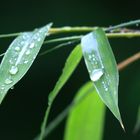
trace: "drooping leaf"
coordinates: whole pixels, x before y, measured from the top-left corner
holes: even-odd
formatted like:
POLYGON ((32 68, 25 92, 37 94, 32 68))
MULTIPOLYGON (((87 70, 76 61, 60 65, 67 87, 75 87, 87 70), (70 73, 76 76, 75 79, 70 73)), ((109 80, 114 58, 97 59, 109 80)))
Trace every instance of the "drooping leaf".
POLYGON ((0 66, 0 104, 10 88, 14 86, 26 73, 29 69, 34 61, 43 43, 45 38, 48 34, 48 32, 52 24, 49 24, 45 26, 32 32, 29 32, 21 33, 21 35, 16 38, 11 44, 5 54, 0 66))
POLYGON ((53 90, 49 93, 48 102, 48 106, 46 111, 45 114, 41 127, 41 132, 38 139, 41 140, 44 138, 45 134, 45 128, 47 123, 48 117, 51 107, 52 104, 57 95, 61 89, 70 77, 76 68, 80 61, 82 57, 82 53, 80 45, 77 45, 73 51, 71 53, 67 59, 65 65, 63 69, 63 71, 58 80, 53 90))
POLYGON ((112 51, 109 43, 104 31, 101 28, 97 28, 96 30, 91 33, 88 34, 82 38, 81 43, 83 53, 85 62, 90 76, 90 78, 93 82, 97 92, 103 101, 115 116, 120 122, 123 128, 121 117, 118 106, 118 92, 119 76, 117 67, 116 63, 115 58, 112 51))
POLYGON ((140 105, 138 109, 138 110, 136 123, 134 129, 134 133, 137 133, 140 129, 140 105))
POLYGON ((66 125, 65 132, 64 140, 101 140, 103 135, 104 122, 105 112, 105 107, 101 100, 100 99, 93 86, 93 84, 92 82, 88 82, 79 90, 75 97, 74 102, 78 102, 79 103, 75 105, 77 106, 72 107, 72 109, 69 114, 66 125), (80 99, 83 98, 82 100, 80 99), (78 101, 81 100, 80 102, 78 101))

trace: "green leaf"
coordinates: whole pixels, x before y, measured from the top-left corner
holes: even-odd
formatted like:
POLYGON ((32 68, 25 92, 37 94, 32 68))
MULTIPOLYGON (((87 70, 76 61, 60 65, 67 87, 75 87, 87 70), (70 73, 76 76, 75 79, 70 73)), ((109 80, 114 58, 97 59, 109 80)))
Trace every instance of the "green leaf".
POLYGON ((58 94, 61 89, 70 77, 76 68, 80 61, 82 57, 82 53, 80 45, 77 45, 73 51, 71 53, 67 59, 65 65, 63 69, 63 71, 58 80, 54 88, 50 93, 48 99, 48 106, 46 111, 45 114, 41 127, 41 132, 39 138, 39 140, 42 140, 44 138, 45 134, 45 128, 47 123, 48 117, 51 107, 52 104, 54 100, 58 94))
POLYGON ((134 129, 134 133, 137 133, 140 129, 140 106, 139 106, 137 115, 137 119, 134 129))
POLYGON ((79 63, 82 57, 82 54, 80 45, 78 45, 72 52, 66 61, 65 65, 63 69, 63 71, 55 86, 53 90, 49 95, 49 103, 51 103, 57 95, 60 90, 64 85, 72 74, 75 69, 79 63))
POLYGON ((45 26, 32 32, 27 32, 23 33, 14 40, 9 47, 6 52, 0 66, 0 104, 10 88, 14 86, 26 73, 29 69, 34 61, 43 43, 45 38, 48 34, 48 32, 52 24, 49 24, 45 26))
POLYGON ((88 82, 82 87, 76 95, 74 102, 78 102, 78 104, 72 108, 68 117, 66 125, 65 132, 64 140, 101 140, 103 135, 104 120, 105 114, 105 107, 103 103, 101 101, 93 86, 93 84, 92 82, 88 82), (80 99, 84 97, 84 99, 80 99), (80 102, 78 101, 81 100, 80 102))
POLYGON ((102 100, 112 112, 115 116, 120 122, 122 127, 124 128, 122 122, 121 117, 118 106, 118 92, 119 76, 117 67, 115 59, 109 43, 104 31, 100 28, 97 28, 96 30, 91 33, 88 34, 82 38, 81 43, 83 53, 85 62, 90 76, 90 78, 93 82, 97 92, 101 98, 102 100))

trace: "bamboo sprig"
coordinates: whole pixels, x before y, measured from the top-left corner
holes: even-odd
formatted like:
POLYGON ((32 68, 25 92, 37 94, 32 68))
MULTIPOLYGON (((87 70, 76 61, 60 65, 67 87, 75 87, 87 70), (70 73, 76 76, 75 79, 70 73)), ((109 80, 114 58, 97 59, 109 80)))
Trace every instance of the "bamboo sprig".
MULTIPOLYGON (((79 101, 78 99, 78 102, 74 103, 76 102, 72 102, 69 106, 64 109, 64 111, 63 111, 50 123, 49 124, 46 128, 45 130, 44 137, 44 138, 48 136, 63 120, 67 115, 71 109, 80 103, 87 95, 85 97, 85 95, 81 97, 79 101)), ((118 64, 118 70, 121 71, 127 67, 134 62, 140 59, 140 52, 139 52, 135 54, 134 55, 124 60, 118 64)), ((38 136, 34 138, 34 140, 38 140, 38 136)))

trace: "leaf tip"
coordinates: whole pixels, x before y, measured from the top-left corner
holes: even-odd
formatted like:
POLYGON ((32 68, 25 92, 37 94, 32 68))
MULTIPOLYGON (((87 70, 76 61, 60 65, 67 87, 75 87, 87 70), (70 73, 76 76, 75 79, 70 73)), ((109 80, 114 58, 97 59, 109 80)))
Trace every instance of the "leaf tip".
POLYGON ((46 25, 50 27, 53 25, 53 22, 50 22, 50 23, 46 25))
POLYGON ((122 121, 120 121, 120 124, 124 132, 126 132, 125 128, 122 121))

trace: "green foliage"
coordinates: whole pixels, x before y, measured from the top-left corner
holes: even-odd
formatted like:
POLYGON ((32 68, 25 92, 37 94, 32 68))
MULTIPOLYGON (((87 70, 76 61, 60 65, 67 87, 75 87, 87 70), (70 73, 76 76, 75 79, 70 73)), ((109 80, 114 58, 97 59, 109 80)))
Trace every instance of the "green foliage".
POLYGON ((103 103, 101 101, 93 86, 93 84, 92 82, 88 82, 82 87, 81 88, 76 95, 75 99, 74 97, 74 102, 78 102, 84 96, 85 96, 83 100, 78 103, 78 105, 74 106, 71 110, 68 117, 67 124, 66 122, 65 135, 64 140, 93 140, 91 139, 97 140, 101 140, 103 135, 104 122, 105 112, 105 107, 103 103))
POLYGON ((120 122, 122 125, 122 122, 118 106, 118 91, 119 77, 116 62, 112 51, 109 43, 104 32, 101 28, 99 28, 97 29, 91 33, 88 34, 82 38, 82 40, 81 44, 85 62, 90 76, 90 78, 93 82, 96 89, 103 102, 105 103, 115 116, 120 122))
POLYGON ((35 59, 43 43, 46 36, 47 34, 48 36, 48 32, 52 24, 49 24, 45 26, 32 32, 28 32, 22 33, 12 42, 5 54, 0 66, 0 103, 1 103, 6 94, 10 88, 11 88, 24 76, 31 66, 35 59))
MULTIPOLYGON (((118 105, 118 94, 119 76, 115 59, 106 35, 104 31, 113 31, 113 33, 108 33, 107 36, 112 37, 132 37, 140 36, 140 33, 132 30, 122 34, 121 28, 124 27, 140 23, 140 20, 136 20, 132 21, 107 28, 83 27, 84 28, 79 27, 71 28, 73 27, 56 28, 52 29, 51 26, 53 24, 49 24, 39 29, 37 29, 31 32, 16 33, 4 35, 0 35, 0 38, 15 36, 19 35, 11 44, 7 50, 1 63, 0 68, 0 103, 2 102, 7 92, 11 88, 24 76, 31 66, 39 52, 40 49, 43 43, 46 44, 50 43, 63 42, 63 43, 42 53, 42 55, 53 51, 64 46, 72 43, 72 41, 77 41, 81 40, 81 44, 76 46, 67 59, 61 75, 60 76, 53 89, 50 93, 48 99, 48 105, 41 127, 41 133, 36 139, 43 140, 48 132, 62 121, 69 111, 68 119, 66 124, 64 140, 101 140, 103 137, 103 132, 105 113, 105 108, 104 104, 100 101, 99 96, 105 104, 111 111, 114 115, 120 122, 123 127, 118 105), (49 128, 46 128, 48 118, 51 108, 53 102, 59 92, 68 80, 76 68, 80 61, 82 57, 82 51, 84 58, 89 74, 90 78, 92 82, 86 83, 78 92, 72 103, 59 115, 57 119, 52 122, 49 128), (48 40, 44 42, 45 38, 48 34, 60 33, 75 32, 80 31, 93 31, 85 36, 76 36, 60 38, 48 40)), ((138 131, 140 127, 140 108, 138 112, 137 122, 135 127, 134 132, 138 131)), ((139 59, 140 55, 138 53, 137 56, 132 62, 139 59)))
POLYGON ((76 68, 80 61, 82 57, 82 54, 80 45, 77 45, 73 51, 71 53, 67 59, 65 65, 63 69, 63 71, 58 80, 53 90, 51 91, 53 92, 50 92, 48 100, 48 105, 45 115, 41 128, 41 133, 39 139, 40 140, 42 140, 44 136, 45 132, 45 128, 47 123, 48 117, 51 107, 52 104, 57 95, 61 89, 70 77, 71 76, 73 72, 76 68))

